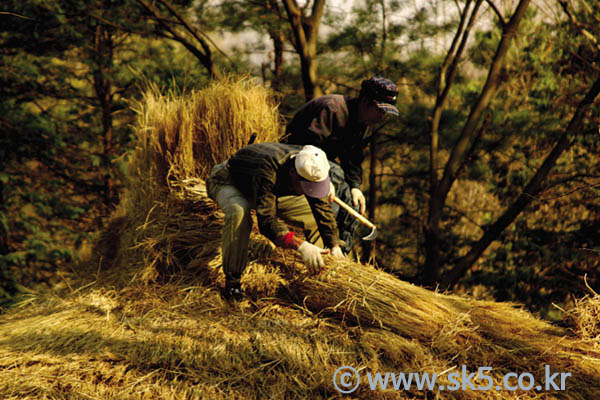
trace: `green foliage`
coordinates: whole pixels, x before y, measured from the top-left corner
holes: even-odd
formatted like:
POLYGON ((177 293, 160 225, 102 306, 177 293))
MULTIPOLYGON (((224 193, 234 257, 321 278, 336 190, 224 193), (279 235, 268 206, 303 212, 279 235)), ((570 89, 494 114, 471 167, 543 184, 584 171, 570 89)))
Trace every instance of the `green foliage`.
POLYGON ((496 29, 484 31, 476 31, 474 36, 475 44, 469 50, 469 61, 473 63, 476 66, 482 68, 486 68, 490 63, 501 38, 500 32, 496 29))
POLYGON ((83 2, 72 2, 24 1, 8 0, 3 2, 2 9, 11 12, 1 16, 2 22, 0 32, 3 45, 8 49, 20 49, 27 53, 35 56, 54 55, 59 55, 73 47, 82 44, 81 35, 67 21, 66 13, 79 13, 83 2))
POLYGON ((401 71, 403 76, 409 76, 416 86, 428 96, 433 96, 437 91, 437 74, 441 65, 442 59, 439 55, 432 54, 429 50, 421 49, 410 55, 407 61, 402 63, 397 64, 401 71))
POLYGON ((152 36, 152 27, 134 19, 143 14, 135 2, 90 2, 63 0, 54 2, 3 2, 0 27, 1 61, 5 68, 0 69, 0 128, 4 134, 0 136, 0 282, 0 305, 7 305, 13 296, 18 295, 22 286, 35 288, 55 283, 57 271, 75 262, 78 250, 100 226, 103 217, 107 216, 118 198, 106 198, 107 179, 112 179, 116 192, 120 188, 118 168, 126 168, 122 162, 114 162, 130 145, 134 115, 128 103, 139 96, 149 82, 161 87, 191 88, 206 83, 206 73, 197 66, 181 46, 133 35, 115 28, 147 30, 148 36, 152 36), (105 151, 106 126, 102 112, 102 85, 105 85, 111 124, 109 152, 105 151), (105 48, 100 47, 95 34, 102 28, 105 48), (107 21, 114 25, 104 25, 99 21, 107 21))
POLYGON ((593 285, 598 284, 594 270, 597 265, 596 255, 582 248, 599 248, 600 242, 596 234, 598 227, 597 222, 585 224, 575 230, 565 231, 557 231, 553 229, 529 229, 522 218, 517 230, 503 235, 502 241, 507 243, 491 253, 482 264, 469 275, 463 285, 485 285, 491 292, 495 298, 501 301, 518 301, 547 318, 555 314, 553 304, 564 304, 570 302, 572 298, 580 298, 590 293, 583 279, 586 274, 593 285))
MULTIPOLYGON (((359 81, 368 75, 382 75, 392 78, 399 73, 393 69, 403 49, 399 44, 399 39, 405 35, 407 28, 405 24, 392 16, 396 15, 401 9, 401 4, 395 1, 368 0, 364 2, 355 4, 346 24, 340 30, 339 23, 333 33, 329 35, 323 46, 325 50, 339 55, 338 62, 342 61, 343 69, 342 74, 348 75, 359 81)), ((322 74, 329 75, 332 71, 321 71, 322 74)))

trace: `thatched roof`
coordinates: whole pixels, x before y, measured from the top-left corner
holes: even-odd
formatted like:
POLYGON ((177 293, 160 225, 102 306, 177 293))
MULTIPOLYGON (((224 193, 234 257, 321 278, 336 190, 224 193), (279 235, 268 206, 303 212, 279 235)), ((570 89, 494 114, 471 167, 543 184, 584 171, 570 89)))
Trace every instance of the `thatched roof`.
MULTIPOLYGON (((600 399, 599 296, 593 294, 568 313, 571 329, 559 328, 537 318, 513 304, 482 301, 429 291, 402 281, 377 268, 348 261, 340 262, 327 258, 328 269, 319 276, 311 276, 293 251, 277 249, 256 232, 251 237, 251 261, 242 281, 249 299, 230 304, 222 300, 218 290, 224 279, 220 266, 220 233, 223 215, 205 193, 203 180, 210 165, 224 159, 257 132, 257 141, 273 141, 279 136, 277 110, 265 88, 243 81, 221 83, 184 97, 149 94, 140 108, 139 145, 131 158, 127 196, 98 243, 94 259, 79 268, 77 279, 55 294, 42 294, 0 316, 0 397, 4 399, 132 399, 289 399, 342 398, 332 383, 335 370, 344 365, 355 367, 365 377, 367 372, 439 373, 438 384, 451 385, 448 375, 465 367, 475 373, 478 367, 493 367, 494 388, 506 372, 531 373, 539 383, 548 364, 553 372, 570 372, 565 391, 469 391, 371 390, 366 378, 348 398, 373 399, 409 398, 446 399, 600 399)), ((486 381, 476 381, 475 386, 486 386, 486 381)))

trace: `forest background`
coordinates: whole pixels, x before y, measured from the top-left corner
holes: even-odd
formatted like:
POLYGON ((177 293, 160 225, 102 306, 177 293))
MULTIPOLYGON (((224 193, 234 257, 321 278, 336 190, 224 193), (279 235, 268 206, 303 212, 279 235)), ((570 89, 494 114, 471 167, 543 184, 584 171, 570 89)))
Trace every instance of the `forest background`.
POLYGON ((374 128, 367 154, 363 189, 368 199, 368 217, 378 225, 380 234, 374 246, 357 243, 356 255, 410 282, 487 299, 518 302, 547 319, 560 320, 561 309, 599 287, 600 227, 599 116, 600 62, 600 5, 597 0, 448 1, 362 0, 347 4, 316 0, 197 1, 181 0, 7 0, 0 7, 0 306, 6 307, 31 292, 41 291, 77 274, 77 263, 88 255, 97 236, 119 204, 123 173, 135 142, 133 131, 137 103, 148 90, 181 94, 206 86, 209 81, 243 75, 271 88, 279 106, 282 126, 307 99, 326 93, 357 95, 362 79, 378 74, 397 82, 399 117, 374 128))

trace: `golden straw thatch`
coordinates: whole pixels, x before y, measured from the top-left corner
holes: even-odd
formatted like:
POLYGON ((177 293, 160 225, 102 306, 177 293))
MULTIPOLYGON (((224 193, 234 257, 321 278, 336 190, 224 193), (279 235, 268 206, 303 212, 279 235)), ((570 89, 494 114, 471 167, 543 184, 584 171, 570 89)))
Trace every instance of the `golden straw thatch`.
MULTIPOLYGON (((57 293, 36 296, 0 317, 0 398, 9 399, 400 399, 600 399, 600 351, 598 347, 597 296, 583 300, 577 309, 569 311, 570 329, 554 327, 512 304, 483 301, 429 291, 399 280, 383 271, 350 261, 338 262, 328 258, 328 269, 319 276, 310 276, 293 251, 275 250, 263 236, 252 234, 250 264, 242 281, 249 299, 229 305, 220 298, 218 289, 223 283, 219 248, 222 215, 204 193, 203 178, 211 164, 220 161, 244 144, 255 130, 259 141, 276 140, 278 130, 277 111, 265 89, 243 80, 220 83, 182 98, 150 93, 142 104, 138 129, 139 144, 131 159, 127 194, 118 213, 101 236, 94 259, 57 293), (439 373, 438 384, 450 385, 449 374, 460 371, 464 364, 470 373, 487 366, 496 386, 506 372, 531 373, 539 383, 548 364, 553 372, 571 373, 564 391, 432 390, 371 390, 365 373, 390 372, 439 373), (344 365, 355 367, 363 376, 356 392, 342 396, 332 383, 335 370, 344 365), (206 143, 229 143, 204 153, 206 143), (242 118, 234 120, 231 107, 242 118)), ((487 384, 474 380, 475 387, 487 384)))

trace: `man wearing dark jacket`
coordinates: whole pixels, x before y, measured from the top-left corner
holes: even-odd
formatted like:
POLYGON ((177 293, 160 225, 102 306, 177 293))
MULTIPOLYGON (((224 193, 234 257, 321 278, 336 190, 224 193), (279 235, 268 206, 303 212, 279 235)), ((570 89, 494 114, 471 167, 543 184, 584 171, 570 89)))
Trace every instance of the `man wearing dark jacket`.
MULTIPOLYGON (((386 115, 399 115, 395 106, 398 90, 395 84, 386 78, 373 77, 362 82, 360 94, 357 98, 339 95, 327 95, 316 98, 305 104, 295 115, 287 126, 283 142, 300 145, 313 145, 324 150, 330 161, 339 160, 339 165, 331 161, 331 176, 337 196, 347 203, 351 202, 360 213, 364 214, 366 205, 364 196, 360 189, 362 179, 364 155, 363 150, 367 146, 372 126, 383 120, 386 115)), ((351 250, 353 234, 358 221, 334 203, 334 211, 337 216, 337 222, 340 232, 340 238, 344 244, 343 248, 347 253, 351 250)))
POLYGON ((239 281, 247 265, 248 242, 252 224, 250 210, 255 208, 260 232, 279 247, 296 249, 300 253, 304 262, 314 274, 324 266, 322 255, 329 252, 336 257, 344 257, 339 245, 338 231, 329 198, 332 187, 329 176, 329 164, 325 152, 313 146, 299 146, 276 143, 250 144, 237 152, 227 161, 213 167, 207 183, 208 196, 216 201, 226 215, 222 239, 223 269, 226 276, 226 286, 223 292, 225 298, 240 298, 243 294, 239 281), (300 225, 307 240, 299 239, 283 220, 300 225))

